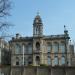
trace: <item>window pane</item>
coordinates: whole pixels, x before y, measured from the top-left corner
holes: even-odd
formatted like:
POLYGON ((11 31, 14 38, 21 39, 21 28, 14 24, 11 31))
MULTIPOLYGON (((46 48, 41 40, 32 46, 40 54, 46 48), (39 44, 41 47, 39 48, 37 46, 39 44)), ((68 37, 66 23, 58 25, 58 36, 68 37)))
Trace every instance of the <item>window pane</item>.
POLYGON ((39 65, 40 63, 40 57, 38 56, 36 56, 36 64, 39 65))
POLYGON ((18 62, 17 60, 16 65, 19 65, 19 61, 18 62))
POLYGON ((32 53, 32 46, 30 44, 28 47, 28 53, 32 53))
POLYGON ((60 44, 61 53, 65 53, 65 44, 63 43, 60 44))
POLYGON ((51 59, 48 55, 48 65, 51 65, 51 59))
POLYGON ((48 44, 47 49, 48 52, 51 52, 51 45, 48 44))
POLYGON ((61 60, 61 64, 64 65, 65 65, 65 57, 62 57, 61 60))
POLYGON ((19 65, 19 57, 16 57, 16 65, 19 65))
POLYGON ((58 57, 55 57, 53 61, 53 65, 58 65, 58 57))
POLYGON ((32 56, 28 57, 28 63, 29 65, 32 64, 32 57, 30 57, 32 56))
POLYGON ((18 44, 16 44, 15 47, 15 53, 17 54, 21 54, 22 53, 21 48, 22 47, 18 44))
POLYGON ((53 47, 54 53, 58 53, 58 44, 56 43, 54 43, 53 47))

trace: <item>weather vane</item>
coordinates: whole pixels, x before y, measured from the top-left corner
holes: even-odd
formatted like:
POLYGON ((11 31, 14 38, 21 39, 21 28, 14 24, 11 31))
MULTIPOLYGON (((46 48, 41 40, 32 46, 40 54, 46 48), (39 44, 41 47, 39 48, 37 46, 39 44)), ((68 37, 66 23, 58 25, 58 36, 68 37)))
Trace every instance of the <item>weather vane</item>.
POLYGON ((38 10, 37 15, 39 15, 39 11, 38 10))
POLYGON ((68 30, 66 28, 66 25, 64 25, 64 30, 68 30))

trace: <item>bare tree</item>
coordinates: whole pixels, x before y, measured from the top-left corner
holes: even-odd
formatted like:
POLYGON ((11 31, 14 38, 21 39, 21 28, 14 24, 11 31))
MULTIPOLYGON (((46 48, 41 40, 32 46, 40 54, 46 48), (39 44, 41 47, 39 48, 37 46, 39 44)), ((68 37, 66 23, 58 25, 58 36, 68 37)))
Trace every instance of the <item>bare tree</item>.
POLYGON ((11 4, 10 0, 0 0, 0 31, 1 31, 5 28, 9 27, 11 25, 3 19, 5 17, 10 15, 9 12, 11 5, 11 4))
POLYGON ((9 14, 9 11, 8 11, 10 8, 10 1, 8 0, 0 0, 0 17, 1 17, 5 16, 9 14))

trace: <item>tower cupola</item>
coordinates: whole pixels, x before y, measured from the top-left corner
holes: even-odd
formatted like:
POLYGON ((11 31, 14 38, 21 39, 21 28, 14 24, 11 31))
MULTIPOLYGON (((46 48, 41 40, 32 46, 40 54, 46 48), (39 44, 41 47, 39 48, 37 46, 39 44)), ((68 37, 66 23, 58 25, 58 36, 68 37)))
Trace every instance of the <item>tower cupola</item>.
POLYGON ((41 18, 39 14, 37 14, 33 22, 33 36, 42 36, 43 34, 43 24, 41 18))

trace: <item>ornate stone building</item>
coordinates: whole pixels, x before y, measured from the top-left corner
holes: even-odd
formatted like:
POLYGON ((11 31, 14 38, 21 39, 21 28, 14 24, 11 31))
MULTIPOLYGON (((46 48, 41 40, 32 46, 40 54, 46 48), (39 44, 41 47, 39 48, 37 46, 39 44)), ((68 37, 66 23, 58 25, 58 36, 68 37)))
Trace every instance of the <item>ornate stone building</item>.
POLYGON ((43 65, 58 66, 71 66, 72 61, 70 60, 72 60, 71 57, 72 56, 71 52, 71 48, 69 48, 70 44, 69 45, 69 40, 70 38, 68 32, 64 26, 64 33, 59 35, 51 35, 49 36, 43 35, 43 25, 42 20, 39 15, 37 15, 34 20, 33 23, 33 36, 31 37, 23 37, 18 34, 16 34, 16 37, 13 37, 12 40, 9 41, 11 53, 11 67, 16 66, 26 66, 31 65, 36 66, 43 65))

